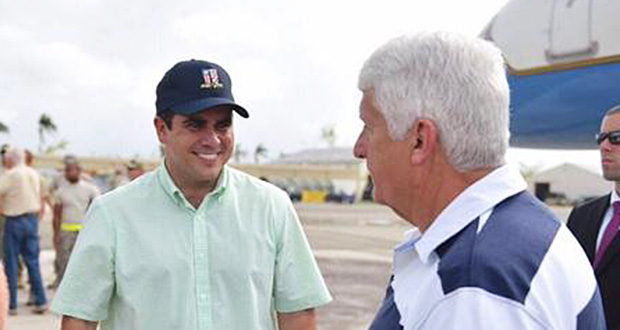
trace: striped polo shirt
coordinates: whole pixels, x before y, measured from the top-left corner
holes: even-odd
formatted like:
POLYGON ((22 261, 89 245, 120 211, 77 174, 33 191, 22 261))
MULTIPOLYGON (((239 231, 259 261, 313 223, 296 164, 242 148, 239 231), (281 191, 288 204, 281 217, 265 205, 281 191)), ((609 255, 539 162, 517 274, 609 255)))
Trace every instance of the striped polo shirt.
POLYGON ((449 204, 424 233, 414 230, 409 231, 405 240, 394 251, 393 273, 385 298, 369 330, 422 329, 580 329, 588 330, 605 329, 602 305, 594 274, 579 244, 562 223, 541 203, 525 190, 526 185, 518 170, 507 165, 495 170, 468 188, 449 204))

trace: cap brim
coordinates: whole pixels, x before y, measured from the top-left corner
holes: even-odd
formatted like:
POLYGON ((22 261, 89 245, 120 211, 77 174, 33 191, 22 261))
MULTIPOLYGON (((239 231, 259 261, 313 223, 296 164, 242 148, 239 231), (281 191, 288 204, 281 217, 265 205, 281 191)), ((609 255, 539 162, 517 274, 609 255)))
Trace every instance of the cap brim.
POLYGON ((227 98, 217 98, 212 97, 184 103, 170 107, 169 109, 175 113, 183 115, 189 115, 197 113, 203 111, 209 110, 216 107, 223 106, 228 106, 242 117, 247 118, 249 117, 249 113, 244 108, 233 102, 227 98))

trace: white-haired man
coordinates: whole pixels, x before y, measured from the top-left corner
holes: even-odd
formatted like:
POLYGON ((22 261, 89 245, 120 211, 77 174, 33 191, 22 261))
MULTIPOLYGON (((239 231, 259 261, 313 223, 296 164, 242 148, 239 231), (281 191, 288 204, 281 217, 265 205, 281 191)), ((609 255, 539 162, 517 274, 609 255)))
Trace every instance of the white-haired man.
POLYGON ((360 75, 359 86, 363 93, 360 112, 364 127, 355 146, 355 155, 366 160, 375 185, 375 200, 388 206, 415 227, 395 250, 393 272, 385 298, 369 329, 605 329, 600 297, 594 276, 586 258, 575 239, 550 211, 526 191, 526 185, 518 170, 504 164, 504 155, 508 146, 509 92, 500 51, 488 42, 446 33, 424 33, 396 38, 377 50, 365 63, 360 75))
POLYGON ((8 282, 10 296, 9 313, 13 315, 17 313, 18 257, 22 256, 27 268, 32 291, 34 295, 34 312, 43 313, 46 309, 46 297, 42 282, 39 261, 39 235, 38 231, 39 221, 38 215, 41 207, 40 178, 37 172, 25 164, 25 154, 23 150, 16 148, 10 148, 4 155, 4 159, 7 170, 0 177, 0 194, 2 201, 2 211, 6 219, 4 227, 4 240, 5 270, 8 282))

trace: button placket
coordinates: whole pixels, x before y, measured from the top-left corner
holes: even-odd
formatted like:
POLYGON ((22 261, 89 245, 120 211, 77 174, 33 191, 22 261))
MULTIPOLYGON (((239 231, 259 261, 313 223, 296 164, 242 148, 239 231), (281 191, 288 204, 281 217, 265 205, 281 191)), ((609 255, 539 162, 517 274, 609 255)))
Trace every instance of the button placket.
POLYGON ((201 211, 201 207, 195 214, 193 221, 194 237, 194 259, 196 283, 196 309, 198 321, 198 330, 206 330, 211 328, 211 316, 209 296, 210 288, 208 253, 208 233, 206 223, 206 218, 201 211))

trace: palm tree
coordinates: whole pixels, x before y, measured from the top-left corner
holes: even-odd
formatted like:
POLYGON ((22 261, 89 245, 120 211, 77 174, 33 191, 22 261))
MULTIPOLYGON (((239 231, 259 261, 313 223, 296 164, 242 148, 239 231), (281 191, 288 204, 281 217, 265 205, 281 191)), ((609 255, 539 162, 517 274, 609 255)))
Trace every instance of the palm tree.
POLYGON ((57 126, 52 120, 50 116, 46 114, 42 114, 38 122, 39 126, 38 130, 39 136, 39 152, 43 152, 45 144, 46 135, 53 135, 57 130, 57 126))
POLYGON ((337 138, 336 134, 335 125, 331 124, 330 124, 323 127, 322 130, 321 138, 327 143, 330 148, 333 148, 335 144, 337 138))
POLYGON ((268 149, 261 143, 259 143, 256 148, 254 152, 254 159, 256 164, 260 163, 260 159, 266 157, 268 153, 268 149))
POLYGON ((0 122, 0 133, 7 133, 9 132, 9 128, 4 123, 0 122))

